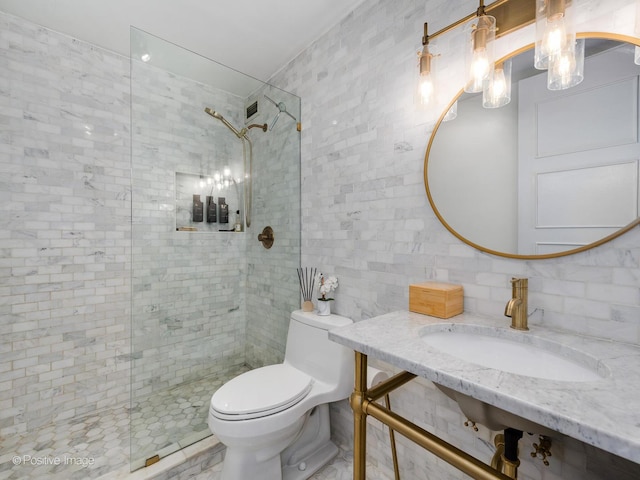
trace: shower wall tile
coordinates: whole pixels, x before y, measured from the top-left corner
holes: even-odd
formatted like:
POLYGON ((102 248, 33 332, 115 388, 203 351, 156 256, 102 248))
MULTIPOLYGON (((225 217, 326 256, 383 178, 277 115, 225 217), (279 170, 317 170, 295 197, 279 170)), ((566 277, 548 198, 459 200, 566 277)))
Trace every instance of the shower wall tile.
POLYGON ((0 167, 1 230, 0 331, 1 339, 0 379, 0 437, 31 431, 52 421, 74 417, 127 402, 129 391, 129 280, 130 258, 129 63, 127 59, 4 14, 0 14, 0 167))
MULTIPOLYGON (((408 284, 429 280, 461 283, 465 291, 465 311, 503 317, 504 305, 511 294, 509 281, 512 276, 529 277, 531 310, 537 309, 531 323, 640 344, 640 231, 637 227, 619 238, 587 252, 556 259, 528 261, 510 259, 484 254, 460 242, 441 225, 428 203, 423 182, 424 157, 434 121, 418 114, 413 105, 416 59, 425 20, 433 32, 474 11, 478 3, 463 1, 372 0, 361 3, 353 12, 280 71, 271 82, 302 97, 302 265, 315 265, 339 278, 340 286, 335 293, 334 311, 358 321, 395 310, 408 308, 408 284)), ((415 382, 392 394, 392 408, 480 459, 490 460, 493 450, 493 434, 485 429, 475 433, 463 426, 464 419, 455 404, 427 382, 415 382)), ((552 478, 596 480, 608 478, 607 463, 624 478, 638 478, 638 466, 594 449, 564 436, 555 437, 550 470, 529 458, 527 450, 537 437, 526 436, 521 443, 522 465, 519 476, 527 480, 552 478)), ((633 1, 598 2, 579 0, 588 31, 613 30, 628 34, 633 29, 633 1)), ((464 476, 400 437, 401 478, 410 480, 433 478, 460 479, 464 476)), ((387 432, 374 420, 369 423, 368 459, 392 469, 387 432)), ((341 444, 349 444, 352 437, 352 417, 347 400, 332 407, 332 432, 341 444)), ((449 42, 436 39, 439 47, 444 59, 449 42)), ((375 365, 392 373, 390 365, 375 365)))

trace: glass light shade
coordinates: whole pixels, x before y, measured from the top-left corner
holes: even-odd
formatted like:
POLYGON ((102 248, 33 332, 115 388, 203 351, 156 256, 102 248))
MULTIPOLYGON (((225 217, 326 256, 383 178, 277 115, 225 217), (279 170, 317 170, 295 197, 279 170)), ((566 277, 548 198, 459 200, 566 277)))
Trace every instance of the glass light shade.
POLYGON ((573 24, 571 4, 563 0, 536 0, 536 36, 534 62, 535 68, 540 69, 547 69, 549 64, 550 57, 558 55, 575 42, 575 29, 573 24))
POLYGON ((483 90, 483 108, 498 108, 508 104, 511 99, 511 59, 495 66, 492 73, 485 82, 483 90))
POLYGON ((429 52, 428 46, 426 44, 422 51, 418 53, 419 61, 419 69, 418 82, 416 94, 416 102, 419 106, 426 107, 435 102, 436 87, 435 68, 435 56, 429 52))
POLYGON ((560 90, 569 88, 579 84, 584 79, 584 39, 580 39, 574 42, 573 48, 568 48, 559 55, 555 55, 549 58, 549 63, 547 84, 548 90, 560 90))
POLYGON ((496 20, 493 16, 483 15, 475 18, 466 28, 467 46, 465 53, 465 69, 466 73, 465 84, 465 92, 473 93, 483 91, 483 81, 492 73, 494 61, 494 45, 496 26, 496 20))
POLYGON ((442 120, 444 122, 450 121, 456 118, 457 117, 457 113, 458 101, 456 100, 446 113, 442 120))

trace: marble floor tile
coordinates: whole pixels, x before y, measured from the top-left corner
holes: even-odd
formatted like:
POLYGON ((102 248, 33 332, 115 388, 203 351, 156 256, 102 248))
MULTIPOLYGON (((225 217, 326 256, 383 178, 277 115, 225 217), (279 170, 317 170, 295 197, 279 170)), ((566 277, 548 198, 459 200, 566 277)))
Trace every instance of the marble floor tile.
MULTIPOLYGON (((226 379, 210 377, 155 393, 145 398, 134 398, 132 405, 111 409, 45 426, 29 433, 0 439, 0 480, 86 480, 96 478, 127 467, 129 463, 142 465, 145 459, 159 452, 164 456, 211 435, 206 422, 211 395, 226 379)), ((233 377, 245 371, 247 367, 239 367, 229 374, 233 377)))
MULTIPOLYGON (((131 407, 124 406, 46 426, 28 434, 0 439, 0 480, 86 480, 109 477, 123 471, 126 479, 131 457, 140 464, 146 458, 160 452, 165 456, 190 445, 210 435, 207 423, 208 408, 210 397, 223 380, 208 378, 156 393, 145 399, 135 399, 131 407)), ((350 480, 352 476, 352 452, 342 447, 337 457, 310 478, 313 480, 350 480)), ((222 465, 219 463, 210 467, 211 461, 199 466, 194 464, 195 474, 181 473, 178 477, 198 480, 219 480, 222 465)), ((366 477, 378 480, 389 480, 388 475, 369 464, 366 477)), ((234 376, 247 369, 243 367, 234 376)))
MULTIPOLYGON (((353 480, 353 464, 352 459, 353 452, 345 448, 340 448, 338 455, 329 463, 308 479, 311 480, 353 480)), ((190 476, 188 480, 220 480, 222 464, 217 464, 211 468, 194 476, 190 476)), ((367 479, 376 480, 394 480, 389 475, 370 463, 367 463, 367 479)))

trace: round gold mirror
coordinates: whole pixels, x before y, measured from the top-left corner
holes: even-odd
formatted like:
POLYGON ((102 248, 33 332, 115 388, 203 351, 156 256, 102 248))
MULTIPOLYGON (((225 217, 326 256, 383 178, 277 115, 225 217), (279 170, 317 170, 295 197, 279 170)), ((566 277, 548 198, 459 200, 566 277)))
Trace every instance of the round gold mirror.
POLYGON ((443 122, 444 113, 434 129, 426 152, 424 173, 426 191, 432 208, 445 227, 458 238, 477 249, 500 256, 528 259, 557 257, 586 250, 618 236, 640 223, 640 145, 639 94, 640 66, 633 62, 638 39, 602 34, 580 34, 585 40, 584 81, 569 89, 552 91, 547 88, 546 71, 534 70, 532 46, 518 51, 499 61, 512 60, 512 101, 500 108, 482 108, 482 94, 460 93, 449 105, 457 104, 457 117, 443 122))

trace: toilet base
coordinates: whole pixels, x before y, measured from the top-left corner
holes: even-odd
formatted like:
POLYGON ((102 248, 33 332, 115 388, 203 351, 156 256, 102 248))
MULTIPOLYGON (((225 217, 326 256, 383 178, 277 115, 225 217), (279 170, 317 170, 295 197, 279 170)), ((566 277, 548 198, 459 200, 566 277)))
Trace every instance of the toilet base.
POLYGON ((263 480, 306 480, 337 455, 339 450, 330 440, 329 404, 320 404, 300 418, 293 424, 282 430, 275 436, 269 435, 265 444, 265 438, 253 444, 241 443, 232 447, 227 446, 220 480, 258 479, 263 480))
POLYGON ((338 454, 339 450, 337 446, 330 441, 329 441, 297 465, 283 466, 282 471, 282 480, 305 480, 322 468, 338 454))
POLYGON ((281 453, 282 475, 282 480, 306 480, 338 454, 338 449, 330 440, 330 416, 328 404, 321 404, 311 410, 297 439, 286 449, 281 453))

